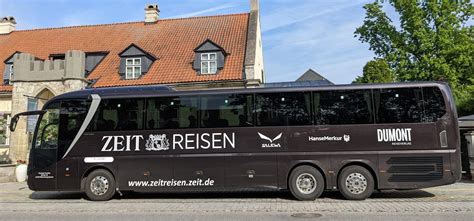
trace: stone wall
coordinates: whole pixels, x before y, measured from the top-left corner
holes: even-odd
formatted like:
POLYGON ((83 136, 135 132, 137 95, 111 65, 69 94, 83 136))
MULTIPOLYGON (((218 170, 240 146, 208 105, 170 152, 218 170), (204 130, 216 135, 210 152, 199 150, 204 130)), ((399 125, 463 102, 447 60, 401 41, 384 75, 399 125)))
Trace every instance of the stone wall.
MULTIPOLYGON (((35 61, 33 55, 25 53, 17 54, 14 61, 15 71, 13 79, 12 104, 12 115, 27 111, 28 98, 37 98, 46 92, 51 92, 54 96, 72 91, 84 89, 87 85, 87 81, 84 77, 85 69, 85 56, 84 52, 78 51, 66 51, 65 60, 45 61, 35 61)), ((10 158, 14 163, 17 160, 27 160, 29 149, 29 142, 27 128, 27 122, 26 117, 21 117, 17 124, 15 132, 12 132, 10 138, 10 158)), ((38 110, 41 108, 40 104, 45 102, 39 102, 38 110)))
POLYGON ((0 112, 9 113, 11 112, 11 96, 9 95, 4 97, 3 98, 1 94, 0 97, 0 112))
POLYGON ((33 55, 26 53, 15 54, 14 61, 15 72, 12 81, 15 82, 37 82, 60 81, 67 79, 84 79, 85 69, 85 52, 74 50, 72 51, 67 51, 65 55, 65 60, 56 60, 36 61, 33 55))

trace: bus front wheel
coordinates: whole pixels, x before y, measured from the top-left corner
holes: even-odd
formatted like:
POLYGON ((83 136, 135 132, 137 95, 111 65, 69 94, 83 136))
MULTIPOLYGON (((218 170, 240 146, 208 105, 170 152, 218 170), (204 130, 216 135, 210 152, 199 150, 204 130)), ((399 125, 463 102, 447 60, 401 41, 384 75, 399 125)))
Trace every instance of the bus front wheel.
POLYGON ((324 190, 324 179, 320 172, 316 168, 309 166, 300 166, 294 169, 290 175, 289 180, 289 188, 293 196, 299 200, 303 200, 305 201, 309 200, 313 200, 317 198, 321 195, 324 190))
POLYGON ((114 196, 115 192, 115 188, 116 184, 113 175, 109 171, 102 169, 97 169, 92 172, 87 176, 85 184, 85 192, 88 198, 93 201, 105 201, 110 199, 114 196))
POLYGON ((359 166, 348 166, 342 170, 339 176, 338 183, 339 189, 341 193, 346 199, 351 200, 363 200, 367 198, 371 195, 374 190, 374 179, 372 175, 368 170, 363 167, 359 166))

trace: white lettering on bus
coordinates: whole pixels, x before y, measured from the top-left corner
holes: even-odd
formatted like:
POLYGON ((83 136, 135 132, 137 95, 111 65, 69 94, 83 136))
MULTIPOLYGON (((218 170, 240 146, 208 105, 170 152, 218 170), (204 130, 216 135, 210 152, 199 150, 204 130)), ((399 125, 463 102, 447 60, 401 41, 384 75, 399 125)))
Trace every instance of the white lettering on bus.
POLYGON ((105 136, 101 139, 103 140, 107 139, 106 140, 101 150, 101 151, 106 152, 115 151, 113 152, 131 151, 131 144, 135 138, 135 144, 134 151, 140 151, 140 142, 143 138, 143 136, 141 135, 128 135, 126 136, 105 136), (110 145, 110 144, 113 139, 113 145, 110 145), (124 143, 125 140, 125 145, 124 143))
POLYGON ((135 137, 135 151, 140 151, 140 140, 144 139, 142 135, 133 135, 132 138, 133 140, 135 137))
POLYGON ((107 148, 109 144, 113 137, 114 136, 105 136, 102 138, 102 142, 105 139, 107 139, 101 151, 105 152, 112 151, 112 148, 108 149, 107 148))
POLYGON ((113 151, 118 152, 123 151, 124 149, 123 143, 124 137, 122 136, 114 136, 114 146, 113 151), (121 146, 122 148, 120 149, 117 147, 121 146), (119 138, 121 139, 119 142, 119 138))
POLYGON ((210 136, 210 134, 208 133, 205 133, 201 134, 201 140, 206 143, 208 144, 205 146, 201 146, 202 149, 208 149, 210 146, 211 145, 208 139, 210 136), (205 137, 206 135, 207 139, 205 137))
POLYGON ((411 128, 399 128, 395 129, 377 129, 377 134, 378 142, 411 142, 411 128))
POLYGON ((228 135, 226 133, 222 134, 224 135, 224 148, 226 148, 226 144, 227 142, 232 146, 230 147, 235 148, 235 133, 232 133, 232 139, 230 139, 228 135))
MULTIPOLYGON (((235 133, 205 133, 201 134, 197 133, 191 133, 187 134, 173 134, 172 139, 172 150, 186 150, 209 149, 218 149, 235 148, 235 133)), ((114 151, 115 152, 119 152, 140 151, 140 141, 145 138, 141 135, 126 135, 124 136, 103 136, 102 141, 105 141, 101 151, 106 152, 114 151)))
POLYGON ((174 151, 176 149, 176 145, 179 145, 180 148, 182 151, 183 147, 181 143, 183 140, 183 136, 179 134, 174 134, 173 137, 173 149, 174 151), (176 137, 177 139, 179 137, 180 139, 181 140, 177 141, 176 137))
POLYGON ((190 144, 193 143, 194 143, 195 139, 193 137, 196 135, 194 134, 185 134, 185 149, 189 150, 190 149, 195 149, 195 147, 190 144))
POLYGON ((208 148, 215 149, 224 149, 228 147, 235 148, 235 133, 231 133, 231 135, 224 133, 211 133, 213 134, 206 133, 201 134, 183 134, 185 135, 178 134, 174 134, 172 143, 173 150, 179 149, 183 150, 210 149, 208 148))
POLYGON ((215 149, 220 149, 223 147, 218 145, 219 144, 220 144, 222 140, 218 138, 222 137, 221 136, 221 133, 213 133, 212 136, 212 144, 213 142, 212 148, 215 149))

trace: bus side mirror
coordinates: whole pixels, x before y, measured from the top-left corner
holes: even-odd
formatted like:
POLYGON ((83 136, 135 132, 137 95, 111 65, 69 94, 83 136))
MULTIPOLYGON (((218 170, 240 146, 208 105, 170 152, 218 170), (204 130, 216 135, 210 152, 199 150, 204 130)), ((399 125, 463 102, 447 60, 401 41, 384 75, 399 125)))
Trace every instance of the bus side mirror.
POLYGON ((9 128, 11 132, 14 132, 16 128, 17 124, 18 121, 20 116, 40 115, 44 114, 47 111, 41 110, 37 110, 39 111, 31 111, 19 113, 15 115, 11 118, 11 122, 9 128))
POLYGON ((11 120, 11 122, 9 126, 10 131, 13 132, 15 131, 16 127, 19 117, 19 115, 15 115, 11 120))

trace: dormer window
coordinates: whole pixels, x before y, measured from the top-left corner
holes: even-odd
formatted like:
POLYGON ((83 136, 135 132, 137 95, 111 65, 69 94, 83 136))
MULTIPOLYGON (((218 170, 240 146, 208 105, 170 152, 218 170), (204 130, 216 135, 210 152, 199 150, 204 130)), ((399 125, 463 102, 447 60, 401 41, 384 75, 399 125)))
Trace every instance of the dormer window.
POLYGON ((217 54, 215 53, 201 53, 201 74, 216 74, 217 72, 217 54))
POLYGON ((0 82, 0 86, 1 84, 6 85, 11 85, 13 84, 12 81, 14 73, 14 69, 13 65, 14 57, 15 55, 20 53, 21 52, 16 52, 13 54, 8 58, 4 61, 5 67, 5 69, 0 71, 3 71, 3 82, 0 82))
POLYGON ((126 79, 138 79, 141 75, 141 58, 127 58, 126 61, 126 73, 125 75, 126 79))
POLYGON ((8 82, 4 82, 10 85, 12 85, 12 81, 11 81, 13 78, 14 68, 13 64, 10 64, 9 67, 9 77, 8 82))
POLYGON ((194 50, 195 52, 195 59, 193 63, 193 67, 197 72, 198 74, 205 75, 214 74, 218 74, 220 70, 224 68, 225 58, 228 54, 220 46, 210 40, 206 40, 194 50))
POLYGON ((119 73, 122 79, 127 80, 139 79, 141 76, 146 74, 155 60, 157 60, 157 58, 134 44, 132 44, 124 50, 119 54, 120 58, 120 62, 119 73))

